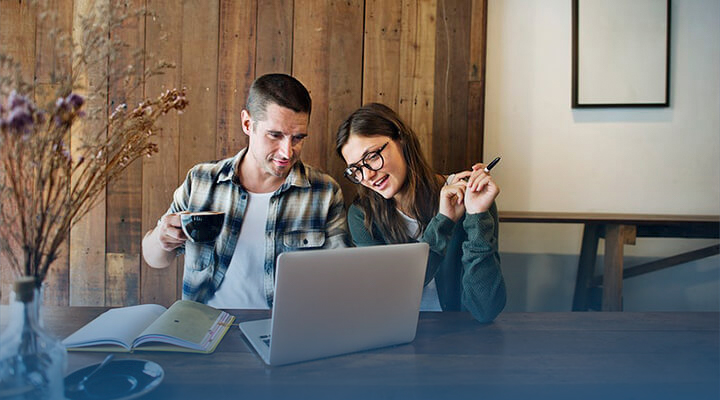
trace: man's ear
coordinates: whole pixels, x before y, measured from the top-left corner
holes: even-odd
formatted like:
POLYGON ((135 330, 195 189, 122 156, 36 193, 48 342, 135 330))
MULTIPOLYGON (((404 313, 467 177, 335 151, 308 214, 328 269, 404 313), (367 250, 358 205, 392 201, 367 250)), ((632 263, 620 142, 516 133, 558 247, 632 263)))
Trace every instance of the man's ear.
POLYGON ((252 120, 250 114, 247 110, 243 109, 241 112, 241 122, 242 128, 244 133, 249 136, 251 134, 252 130, 252 120))

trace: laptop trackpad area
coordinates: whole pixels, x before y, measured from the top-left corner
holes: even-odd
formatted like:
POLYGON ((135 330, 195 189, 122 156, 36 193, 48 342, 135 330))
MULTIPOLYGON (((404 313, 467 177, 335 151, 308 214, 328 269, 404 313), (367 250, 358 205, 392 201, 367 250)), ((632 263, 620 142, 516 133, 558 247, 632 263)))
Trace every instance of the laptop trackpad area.
POLYGON ((239 323, 239 327, 247 339, 252 345, 257 353, 264 359, 267 359, 270 345, 271 319, 264 319, 262 320, 248 321, 239 323))

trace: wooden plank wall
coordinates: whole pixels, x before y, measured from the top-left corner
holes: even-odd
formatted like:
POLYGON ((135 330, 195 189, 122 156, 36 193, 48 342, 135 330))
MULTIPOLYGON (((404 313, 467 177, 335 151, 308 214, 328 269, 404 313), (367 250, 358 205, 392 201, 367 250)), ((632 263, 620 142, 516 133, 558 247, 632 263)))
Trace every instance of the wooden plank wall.
MULTIPOLYGON (((159 140, 160 154, 135 162, 120 178, 109 184, 104 201, 73 230, 70 240, 47 281, 45 300, 46 304, 115 306, 148 303, 170 304, 181 295, 182 261, 164 270, 151 269, 142 261, 140 240, 166 210, 176 187, 182 182, 189 167, 200 161, 230 157, 247 144, 238 119, 249 85, 255 77, 270 72, 292 73, 309 88, 313 101, 309 139, 302 154, 305 162, 329 171, 341 184, 347 201, 354 195, 354 188, 342 178, 343 165, 334 152, 334 133, 341 120, 364 102, 383 102, 396 110, 418 133, 424 150, 438 171, 448 173, 463 169, 482 158, 486 16, 487 0, 184 0, 99 0, 130 8, 146 7, 154 13, 138 23, 118 27, 112 34, 135 48, 143 48, 157 59, 173 61, 178 67, 152 79, 130 94, 118 87, 110 87, 106 105, 109 110, 124 102, 133 104, 144 96, 154 96, 167 88, 187 86, 190 106, 182 116, 172 115, 163 120, 163 132, 159 140)), ((43 85, 53 85, 50 77, 53 65, 43 38, 52 27, 70 35, 78 31, 80 15, 97 0, 52 0, 49 6, 59 14, 51 28, 28 0, 0 0, 0 50, 22 60, 25 74, 43 85)), ((13 276, 6 265, 1 265, 2 301, 6 303, 13 276)), ((115 62, 122 63, 130 59, 129 52, 115 62)), ((93 80, 91 71, 84 79, 93 80)))

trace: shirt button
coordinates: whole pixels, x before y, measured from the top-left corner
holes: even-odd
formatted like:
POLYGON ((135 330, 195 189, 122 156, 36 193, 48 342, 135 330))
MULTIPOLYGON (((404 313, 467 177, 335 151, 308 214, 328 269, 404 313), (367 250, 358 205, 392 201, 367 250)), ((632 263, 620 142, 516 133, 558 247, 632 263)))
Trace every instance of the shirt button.
POLYGON ((245 195, 247 194, 242 194, 241 197, 242 200, 245 200, 247 196, 245 195))

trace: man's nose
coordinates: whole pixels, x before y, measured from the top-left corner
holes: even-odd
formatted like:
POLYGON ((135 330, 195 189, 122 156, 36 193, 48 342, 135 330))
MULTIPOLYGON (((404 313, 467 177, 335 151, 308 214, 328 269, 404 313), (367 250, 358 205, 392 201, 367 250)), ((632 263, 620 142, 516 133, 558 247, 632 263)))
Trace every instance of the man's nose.
POLYGON ((292 158, 293 152, 293 147, 292 138, 286 137, 281 141, 281 142, 279 146, 279 152, 281 156, 286 158, 288 159, 292 158))

